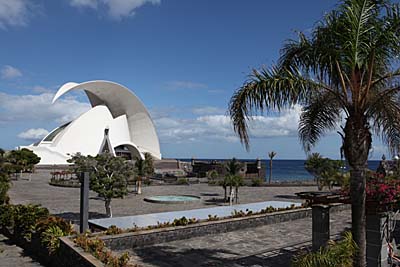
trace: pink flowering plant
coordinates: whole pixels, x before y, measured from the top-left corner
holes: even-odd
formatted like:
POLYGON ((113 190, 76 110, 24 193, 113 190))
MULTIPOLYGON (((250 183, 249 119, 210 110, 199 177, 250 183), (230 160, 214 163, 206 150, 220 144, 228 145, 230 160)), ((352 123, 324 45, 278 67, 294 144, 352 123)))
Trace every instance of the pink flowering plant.
MULTIPOLYGON (((366 191, 366 195, 367 209, 371 210, 382 211, 386 211, 396 209, 400 207, 400 180, 392 177, 385 177, 380 174, 373 174, 367 180, 366 191)), ((349 198, 349 188, 347 187, 341 190, 342 195, 346 198, 349 198)))
POLYGON ((376 179, 377 180, 372 180, 367 183, 366 192, 366 198, 367 202, 374 202, 380 205, 387 205, 394 204, 400 201, 400 185, 399 181, 392 180, 390 181, 384 181, 376 179))

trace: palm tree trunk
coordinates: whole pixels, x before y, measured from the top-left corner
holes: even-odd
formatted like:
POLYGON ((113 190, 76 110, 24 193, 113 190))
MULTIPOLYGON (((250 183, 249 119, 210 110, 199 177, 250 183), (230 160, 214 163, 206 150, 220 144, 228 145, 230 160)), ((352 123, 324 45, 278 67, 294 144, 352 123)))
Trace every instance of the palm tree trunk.
POLYGON ((224 200, 226 203, 227 199, 227 187, 226 186, 222 187, 224 188, 224 200))
POLYGON ((344 130, 344 152, 351 169, 350 172, 350 192, 352 216, 352 230, 353 238, 358 247, 353 266, 358 267, 366 267, 366 216, 365 212, 366 190, 366 169, 369 151, 371 147, 372 140, 367 120, 362 116, 350 116, 347 120, 344 130))
POLYGON ((142 192, 142 187, 141 189, 142 185, 142 177, 139 176, 137 179, 137 194, 141 194, 142 192))
POLYGON ((272 178, 272 158, 270 159, 270 163, 269 178, 269 184, 271 184, 272 178))
POLYGON ((238 204, 238 186, 236 186, 235 189, 235 203, 238 204))

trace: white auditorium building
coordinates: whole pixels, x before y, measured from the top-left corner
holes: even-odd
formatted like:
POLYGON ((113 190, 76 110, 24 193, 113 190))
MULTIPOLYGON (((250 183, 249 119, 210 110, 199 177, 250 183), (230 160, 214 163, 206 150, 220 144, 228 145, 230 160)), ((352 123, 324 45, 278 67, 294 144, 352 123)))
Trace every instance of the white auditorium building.
POLYGON ((31 150, 41 158, 40 165, 68 164, 67 161, 72 155, 78 152, 84 155, 97 155, 104 145, 105 135, 105 130, 108 129, 108 138, 109 142, 108 146, 112 149, 111 153, 133 159, 137 157, 142 157, 145 152, 149 153, 156 159, 161 159, 159 140, 155 128, 154 124, 147 110, 138 97, 127 88, 119 84, 108 81, 87 81, 89 82, 78 83, 70 82, 63 85, 55 95, 52 102, 56 102, 59 98, 71 91, 76 90, 83 90, 86 94, 92 107, 91 109, 74 120, 58 127, 52 131, 40 141, 32 145, 20 147, 26 148, 31 150))

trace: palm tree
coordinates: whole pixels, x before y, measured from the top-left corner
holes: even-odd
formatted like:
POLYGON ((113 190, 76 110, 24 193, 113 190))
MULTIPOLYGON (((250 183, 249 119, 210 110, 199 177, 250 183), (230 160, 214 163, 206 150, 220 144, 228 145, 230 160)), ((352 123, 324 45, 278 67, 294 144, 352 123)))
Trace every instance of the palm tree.
POLYGON ((264 111, 270 112, 277 111, 299 104, 303 106, 299 124, 299 136, 304 148, 308 152, 326 132, 334 129, 343 122, 341 135, 343 139, 343 151, 350 168, 351 177, 350 192, 352 207, 352 227, 353 237, 359 248, 355 260, 354 266, 366 266, 365 196, 367 159, 372 144, 372 132, 381 137, 394 154, 398 151, 400 143, 400 109, 398 105, 400 69, 395 67, 400 53, 400 6, 385 0, 342 0, 336 9, 325 16, 307 35, 300 32, 297 40, 289 40, 283 47, 278 63, 269 68, 254 69, 248 80, 235 93, 230 100, 229 109, 235 131, 248 150, 249 146, 248 120, 255 112, 264 111))
POLYGON ((240 169, 241 169, 241 164, 236 158, 232 158, 232 160, 228 161, 226 167, 227 174, 226 175, 224 180, 225 188, 225 197, 226 195, 226 187, 229 186, 229 193, 231 196, 233 192, 232 190, 234 186, 235 188, 236 197, 235 195, 236 202, 238 200, 238 196, 237 195, 238 191, 238 187, 243 183, 241 179, 238 174, 240 169))
POLYGON ((135 170, 137 177, 137 194, 141 194, 141 186, 142 180, 146 178, 145 177, 154 173, 154 163, 151 154, 146 152, 145 154, 144 152, 144 160, 140 157, 137 158, 135 164, 135 170))
POLYGON ((272 165, 273 165, 272 163, 273 159, 276 155, 276 152, 272 151, 268 153, 268 155, 270 159, 270 165, 269 180, 269 184, 271 184, 272 176, 272 165))

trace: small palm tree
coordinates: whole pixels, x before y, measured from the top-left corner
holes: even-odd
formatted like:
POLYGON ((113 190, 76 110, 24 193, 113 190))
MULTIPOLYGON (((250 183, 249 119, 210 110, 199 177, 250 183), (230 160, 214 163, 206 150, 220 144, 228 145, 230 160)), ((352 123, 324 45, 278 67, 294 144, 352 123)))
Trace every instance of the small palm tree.
POLYGON ((248 119, 257 111, 277 111, 298 104, 303 106, 299 127, 299 136, 304 148, 308 152, 325 133, 334 129, 343 122, 343 151, 350 168, 350 193, 352 204, 352 233, 358 248, 355 259, 354 267, 364 267, 366 263, 366 217, 365 210, 367 161, 372 142, 372 132, 381 137, 394 154, 400 149, 400 118, 399 95, 400 70, 398 63, 400 52, 400 6, 384 0, 342 0, 335 10, 329 13, 308 34, 300 33, 297 40, 289 40, 284 46, 277 64, 268 69, 254 70, 251 76, 231 98, 229 109, 235 130, 244 144, 249 148, 248 119))
POLYGON ((238 174, 240 170, 242 165, 241 164, 236 158, 232 158, 232 160, 228 161, 226 167, 226 168, 227 173, 224 180, 225 188, 225 200, 226 198, 226 187, 229 186, 229 192, 231 196, 233 192, 233 188, 234 186, 236 190, 236 194, 235 198, 237 202, 237 200, 238 196, 237 196, 239 184, 241 184, 241 178, 238 174))
POLYGON ((273 163, 272 165, 273 158, 276 156, 276 152, 272 151, 268 153, 268 155, 270 159, 270 165, 269 180, 269 184, 271 184, 272 178, 272 169, 273 163))
POLYGON ((146 152, 145 154, 144 152, 144 160, 140 157, 137 158, 135 164, 135 172, 137 176, 137 194, 141 194, 142 193, 141 186, 142 180, 146 178, 146 176, 150 175, 154 173, 154 163, 151 154, 146 152))
POLYGON ((238 204, 239 199, 238 195, 239 191, 239 187, 244 185, 243 177, 239 175, 233 175, 235 176, 231 176, 231 183, 232 185, 235 189, 235 203, 238 204))

